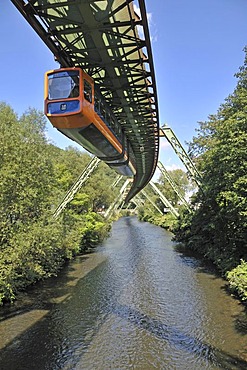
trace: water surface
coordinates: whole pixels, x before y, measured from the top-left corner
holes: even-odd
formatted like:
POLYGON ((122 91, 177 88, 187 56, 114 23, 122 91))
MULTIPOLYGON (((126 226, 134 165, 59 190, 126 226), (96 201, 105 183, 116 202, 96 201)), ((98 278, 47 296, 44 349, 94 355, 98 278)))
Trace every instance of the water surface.
POLYGON ((125 217, 114 223, 111 235, 94 253, 79 257, 62 271, 57 279, 53 278, 39 284, 21 295, 13 307, 0 308, 0 370, 78 369, 97 370, 120 369, 138 369, 142 370, 161 369, 199 370, 204 369, 247 369, 247 325, 246 312, 241 304, 225 291, 225 282, 199 260, 193 256, 179 252, 171 240, 172 234, 151 224, 140 222, 134 217, 125 217))

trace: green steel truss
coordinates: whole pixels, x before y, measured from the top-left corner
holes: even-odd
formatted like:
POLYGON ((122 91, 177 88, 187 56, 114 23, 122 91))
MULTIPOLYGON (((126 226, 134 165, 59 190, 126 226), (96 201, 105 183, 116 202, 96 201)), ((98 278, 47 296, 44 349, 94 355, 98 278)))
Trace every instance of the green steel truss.
POLYGON ((131 189, 126 200, 127 202, 148 183, 154 174, 158 158, 159 142, 159 127, 158 104, 153 61, 144 0, 136 0, 135 3, 141 14, 137 15, 134 9, 133 0, 16 0, 11 0, 52 52, 62 67, 79 66, 92 76, 115 115, 123 127, 133 149, 137 165, 137 172, 131 189))
POLYGON ((190 177, 192 178, 198 187, 198 188, 202 190, 201 185, 201 176, 196 167, 185 150, 173 131, 169 126, 165 124, 160 129, 160 137, 166 137, 166 138, 174 150, 177 155, 180 159, 186 168, 190 177))

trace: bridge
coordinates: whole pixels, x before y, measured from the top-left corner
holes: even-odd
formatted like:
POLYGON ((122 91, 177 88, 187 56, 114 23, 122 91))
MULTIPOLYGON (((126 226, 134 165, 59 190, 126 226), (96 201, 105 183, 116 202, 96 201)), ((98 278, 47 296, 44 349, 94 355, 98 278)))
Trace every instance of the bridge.
POLYGON ((126 135, 133 149, 136 162, 136 174, 131 189, 126 198, 126 203, 148 184, 154 173, 158 159, 159 145, 159 123, 158 102, 153 60, 146 12, 144 0, 135 1, 139 15, 135 10, 133 0, 11 0, 12 2, 51 51, 61 67, 80 67, 90 75, 98 86, 107 103, 124 129, 126 135))

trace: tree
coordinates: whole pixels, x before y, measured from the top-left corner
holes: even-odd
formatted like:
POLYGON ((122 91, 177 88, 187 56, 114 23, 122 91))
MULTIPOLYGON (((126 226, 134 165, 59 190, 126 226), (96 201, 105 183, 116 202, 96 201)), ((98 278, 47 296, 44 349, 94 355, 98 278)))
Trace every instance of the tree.
POLYGON ((48 200, 52 189, 53 176, 52 165, 46 154, 46 139, 42 128, 44 119, 38 112, 32 111, 29 117, 28 113, 22 116, 19 120, 9 106, 2 104, 0 108, 0 131, 1 141, 0 150, 1 162, 0 175, 1 179, 0 186, 0 208, 1 226, 0 239, 2 242, 7 240, 7 236, 17 232, 24 224, 32 222, 42 214, 42 210, 47 208, 49 204, 48 200))
POLYGON ((92 211, 96 212, 101 209, 107 209, 117 196, 117 189, 112 189, 112 185, 116 178, 118 176, 116 172, 111 169, 104 163, 100 163, 96 170, 94 172, 85 185, 84 190, 90 197, 91 201, 92 211))
POLYGON ((48 141, 46 134, 46 121, 42 113, 31 108, 19 118, 14 112, 11 107, 4 103, 0 103, 0 157, 1 161, 0 172, 0 304, 5 300, 12 300, 19 290, 36 281, 56 274, 66 259, 71 258, 76 254, 93 246, 103 238, 109 230, 108 226, 101 216, 92 212, 91 206, 96 196, 100 199, 100 195, 109 194, 110 179, 102 172, 96 182, 102 183, 100 187, 95 186, 95 194, 87 194, 84 186, 58 220, 54 220, 52 216, 54 209, 88 163, 91 157, 87 154, 71 148, 64 150, 57 148, 48 141), (104 181, 107 185, 103 193, 104 181))
POLYGON ((176 230, 176 238, 181 241, 186 240, 192 248, 198 249, 208 256, 224 271, 232 268, 242 259, 247 259, 247 211, 247 155, 246 151, 247 143, 247 114, 246 110, 247 94, 247 57, 244 65, 237 74, 238 82, 235 90, 220 107, 216 115, 210 115, 207 122, 201 122, 197 134, 190 145, 192 155, 197 156, 199 169, 202 175, 203 191, 198 193, 194 200, 194 212, 191 218, 185 215, 181 220, 176 230))
MULTIPOLYGON (((176 170, 168 171, 168 172, 171 178, 174 182, 177 187, 178 190, 180 195, 184 198, 186 194, 191 188, 191 187, 187 174, 181 169, 174 169, 176 170)), ((161 175, 158 181, 161 186, 160 188, 162 192, 166 197, 174 206, 178 206, 181 201, 175 190, 172 187, 166 178, 161 174, 161 175)))

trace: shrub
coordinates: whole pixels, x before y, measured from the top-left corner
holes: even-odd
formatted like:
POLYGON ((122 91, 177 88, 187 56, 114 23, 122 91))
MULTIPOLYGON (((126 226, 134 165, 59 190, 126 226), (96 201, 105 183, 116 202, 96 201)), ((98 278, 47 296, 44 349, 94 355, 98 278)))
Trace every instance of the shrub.
POLYGON ((226 274, 226 277, 229 282, 230 287, 233 291, 237 292, 243 301, 247 301, 247 262, 243 261, 242 259, 240 264, 241 265, 239 265, 230 271, 226 274))

